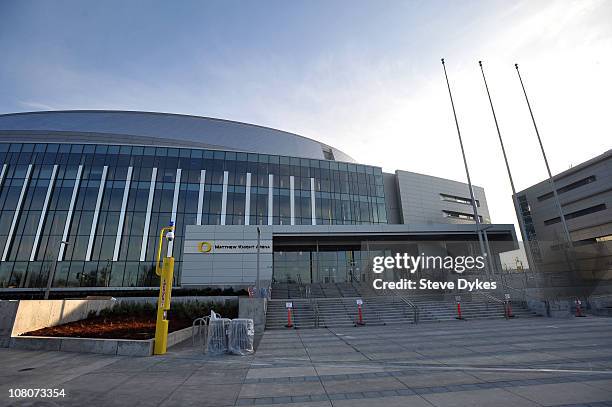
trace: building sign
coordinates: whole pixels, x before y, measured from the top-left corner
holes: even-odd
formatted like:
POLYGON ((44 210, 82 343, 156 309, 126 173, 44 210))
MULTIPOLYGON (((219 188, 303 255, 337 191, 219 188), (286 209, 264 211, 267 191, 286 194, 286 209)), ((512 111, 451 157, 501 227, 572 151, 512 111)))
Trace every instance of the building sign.
MULTIPOLYGON (((185 253, 194 254, 200 253, 203 254, 226 254, 249 253, 257 253, 257 240, 221 240, 201 241, 187 240, 185 243, 185 253)), ((260 253, 272 253, 272 240, 260 240, 260 253)))
POLYGON ((207 253, 211 252, 212 248, 212 244, 209 242, 204 241, 198 243, 198 251, 202 253, 207 253))

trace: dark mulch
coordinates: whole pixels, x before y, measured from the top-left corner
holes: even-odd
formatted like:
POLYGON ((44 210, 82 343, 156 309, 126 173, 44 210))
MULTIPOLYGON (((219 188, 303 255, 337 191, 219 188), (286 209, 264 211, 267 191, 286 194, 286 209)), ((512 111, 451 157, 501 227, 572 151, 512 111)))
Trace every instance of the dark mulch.
MULTIPOLYGON (((122 339, 150 339, 154 337, 156 321, 155 317, 141 316, 118 315, 111 318, 99 316, 69 323, 57 326, 44 328, 22 334, 29 336, 66 337, 91 338, 122 339)), ((169 320, 169 332, 175 331, 192 326, 192 321, 184 318, 177 318, 169 320)))

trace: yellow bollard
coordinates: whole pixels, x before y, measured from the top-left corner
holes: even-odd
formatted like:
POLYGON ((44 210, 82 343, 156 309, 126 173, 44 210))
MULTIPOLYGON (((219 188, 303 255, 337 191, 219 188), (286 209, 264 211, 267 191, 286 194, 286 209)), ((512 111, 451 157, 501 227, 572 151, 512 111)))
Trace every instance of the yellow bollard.
POLYGON ((161 229, 158 250, 156 266, 156 273, 160 278, 160 290, 158 298, 157 310, 156 328, 154 346, 154 355, 160 355, 165 354, 167 349, 168 327, 169 322, 167 318, 167 312, 170 308, 171 294, 173 281, 174 261, 174 257, 164 257, 162 266, 160 271, 159 265, 164 234, 167 231, 174 231, 174 226, 172 225, 161 229))

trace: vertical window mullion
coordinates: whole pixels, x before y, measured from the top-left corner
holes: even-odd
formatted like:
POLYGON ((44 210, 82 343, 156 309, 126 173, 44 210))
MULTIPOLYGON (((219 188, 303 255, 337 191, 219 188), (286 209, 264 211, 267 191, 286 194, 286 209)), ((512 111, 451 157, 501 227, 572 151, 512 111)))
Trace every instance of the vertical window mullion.
POLYGON ((0 189, 1 189, 5 178, 6 172, 8 168, 8 166, 7 164, 3 164, 2 169, 0 173, 0 189))
POLYGON ((229 174, 228 171, 224 171, 223 178, 222 200, 221 211, 220 224, 225 226, 226 222, 227 199, 228 185, 228 178, 229 174))
POLYGON ((273 225, 273 178, 274 178, 273 174, 269 174, 268 177, 268 217, 267 224, 269 225, 273 225))
POLYGON ((316 225, 316 221, 315 200, 315 179, 311 177, 310 179, 311 199, 311 221, 312 225, 316 225))
POLYGON ((60 243, 60 248, 58 256, 58 261, 63 261, 64 254, 66 249, 66 242, 68 238, 69 231, 77 195, 80 184, 83 169, 83 165, 79 165, 77 172, 69 206, 69 208, 65 225, 62 237, 62 241, 60 243))
MULTIPOLYGON (((176 169, 176 174, 172 206, 171 221, 175 226, 175 234, 176 232, 176 218, 178 203, 181 177, 182 169, 176 169)), ((174 240, 168 241, 167 253, 167 257, 171 257, 173 252, 174 240)))
POLYGON ((205 178, 206 174, 206 170, 201 170, 200 177, 199 189, 198 200, 196 220, 196 225, 201 225, 202 223, 203 202, 204 198, 205 178))
POLYGON ((49 204, 50 199, 53 189, 57 173, 58 165, 54 165, 48 187, 45 198, 37 229, 30 257, 30 261, 35 261, 39 243, 49 204))
POLYGON ((129 193, 133 168, 131 165, 128 169, 124 189, 122 200, 121 209, 118 222, 116 238, 114 248, 113 257, 113 261, 118 261, 119 253, 125 218, 125 215, 129 193))
POLYGON ((102 173, 99 187, 97 197, 90 233, 85 259, 85 261, 90 261, 97 228, 98 221, 100 209, 104 192, 106 181, 107 174, 108 170, 108 166, 104 166, 102 173))
POLYGON ((294 176, 290 176, 290 223, 291 225, 295 225, 295 180, 294 176))
POLYGON ((24 180, 20 195, 17 204, 7 238, 2 257, 2 261, 6 261, 12 242, 13 237, 19 218, 23 202, 28 186, 31 174, 32 164, 29 164, 24 180))
POLYGON ((147 206, 147 211, 146 213, 143 231, 143 237, 141 246, 140 257, 140 261, 145 261, 146 257, 146 252, 148 241, 150 224, 152 208, 155 190, 155 187, 157 175, 157 168, 153 168, 152 171, 151 179, 148 197, 147 206))
POLYGON ((251 173, 247 171, 246 176, 246 183, 245 204, 245 213, 244 211, 245 220, 244 224, 249 226, 250 222, 250 209, 251 187, 251 173))

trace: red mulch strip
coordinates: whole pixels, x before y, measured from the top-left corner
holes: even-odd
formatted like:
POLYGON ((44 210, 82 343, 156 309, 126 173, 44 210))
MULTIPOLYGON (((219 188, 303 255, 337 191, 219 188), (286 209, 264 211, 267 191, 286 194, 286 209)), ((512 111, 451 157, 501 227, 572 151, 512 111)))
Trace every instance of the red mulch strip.
MULTIPOLYGON (((111 318, 99 317, 100 316, 56 326, 44 328, 22 334, 29 336, 66 337, 89 338, 124 339, 150 339, 154 337, 155 333, 155 326, 156 322, 155 317, 139 316, 119 316, 111 318)), ((169 332, 175 331, 192 326, 192 321, 171 319, 169 322, 169 332)))

